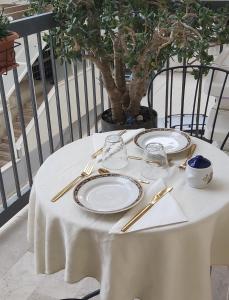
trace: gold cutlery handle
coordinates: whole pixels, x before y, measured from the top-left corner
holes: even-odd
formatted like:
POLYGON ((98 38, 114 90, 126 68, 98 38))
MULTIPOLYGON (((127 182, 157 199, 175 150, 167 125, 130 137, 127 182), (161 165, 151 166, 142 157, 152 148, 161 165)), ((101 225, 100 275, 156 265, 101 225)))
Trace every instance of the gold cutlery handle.
POLYGON ((92 158, 97 158, 97 156, 101 154, 103 150, 103 147, 99 149, 94 153, 92 154, 92 158))
POLYGON ((82 176, 81 174, 80 176, 79 176, 76 178, 66 186, 51 199, 52 202, 55 202, 60 198, 68 191, 73 187, 82 176))
POLYGON ((121 230, 123 232, 125 232, 137 221, 153 206, 163 197, 168 193, 171 191, 172 191, 173 187, 169 187, 162 190, 153 196, 152 200, 151 201, 146 207, 141 210, 132 218, 131 219, 121 230))
POLYGON ((128 156, 128 159, 141 160, 142 160, 142 157, 134 156, 128 156))
POLYGON ((140 211, 120 230, 123 232, 125 232, 135 223, 151 208, 156 202, 154 203, 149 203, 145 208, 140 211))

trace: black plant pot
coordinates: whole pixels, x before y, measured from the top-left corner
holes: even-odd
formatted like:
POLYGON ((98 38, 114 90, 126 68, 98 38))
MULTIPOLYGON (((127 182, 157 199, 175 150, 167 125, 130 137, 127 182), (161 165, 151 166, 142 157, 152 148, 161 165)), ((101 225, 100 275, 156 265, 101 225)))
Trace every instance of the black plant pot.
POLYGON ((154 110, 150 108, 141 105, 139 114, 143 116, 143 120, 141 121, 136 121, 135 123, 131 124, 117 124, 113 122, 112 123, 112 118, 111 109, 108 109, 103 112, 101 116, 101 120, 102 132, 106 132, 115 130, 130 129, 135 129, 144 128, 148 129, 153 128, 157 128, 157 112, 154 110))

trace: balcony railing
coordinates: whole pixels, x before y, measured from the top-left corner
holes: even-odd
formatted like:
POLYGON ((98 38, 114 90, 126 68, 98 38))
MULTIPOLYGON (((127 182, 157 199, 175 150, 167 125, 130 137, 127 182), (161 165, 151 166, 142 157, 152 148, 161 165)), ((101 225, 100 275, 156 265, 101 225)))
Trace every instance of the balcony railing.
POLYGON ((44 32, 48 33, 55 25, 51 12, 41 15, 24 18, 13 22, 10 29, 18 32, 21 38, 20 55, 19 68, 11 71, 6 75, 0 76, 0 93, 2 105, 2 113, 7 136, 0 141, 8 146, 9 163, 1 167, 0 172, 0 227, 28 203, 28 199, 34 176, 37 170, 46 158, 56 150, 68 143, 99 130, 99 117, 102 111, 109 106, 105 92, 103 88, 99 72, 93 65, 84 60, 82 62, 72 61, 70 65, 66 60, 62 66, 54 56, 51 34, 49 48, 52 78, 48 78, 45 66, 44 50, 46 46, 42 38, 44 32), (34 64, 37 64, 41 83, 42 101, 39 107, 38 96, 36 90, 36 77, 34 71, 34 64), (26 92, 29 93, 29 103, 24 103, 22 87, 20 83, 23 77, 28 81, 26 92), (16 107, 13 113, 8 100, 15 88, 16 107), (31 120, 27 120, 26 111, 31 111, 31 120), (15 131, 15 115, 20 128, 15 131))

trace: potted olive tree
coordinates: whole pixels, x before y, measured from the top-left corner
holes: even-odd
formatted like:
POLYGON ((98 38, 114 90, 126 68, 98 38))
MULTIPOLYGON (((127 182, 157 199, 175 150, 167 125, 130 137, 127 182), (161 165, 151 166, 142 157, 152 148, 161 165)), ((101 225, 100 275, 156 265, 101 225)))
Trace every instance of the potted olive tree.
POLYGON ((3 10, 0 13, 0 74, 6 73, 8 71, 17 66, 15 59, 14 45, 15 41, 19 36, 16 32, 12 32, 8 30, 9 21, 7 17, 3 14, 3 10))
POLYGON ((52 32, 55 42, 55 49, 57 56, 65 56, 69 59, 83 57, 92 61, 100 71, 111 103, 111 108, 102 114, 102 123, 105 124, 104 130, 118 129, 120 126, 128 128, 145 127, 156 127, 156 113, 141 106, 141 100, 146 93, 147 87, 152 71, 162 67, 168 58, 176 56, 180 62, 185 57, 187 61, 195 58, 203 64, 209 64, 214 58, 207 53, 210 46, 228 41, 228 29, 227 25, 228 17, 225 9, 219 12, 215 12, 201 4, 200 1, 190 0, 171 1, 167 0, 156 0, 152 1, 146 0, 73 0, 69 1, 55 0, 32 0, 32 6, 37 12, 48 8, 54 12, 57 26, 52 32), (126 80, 128 72, 130 80, 126 80))

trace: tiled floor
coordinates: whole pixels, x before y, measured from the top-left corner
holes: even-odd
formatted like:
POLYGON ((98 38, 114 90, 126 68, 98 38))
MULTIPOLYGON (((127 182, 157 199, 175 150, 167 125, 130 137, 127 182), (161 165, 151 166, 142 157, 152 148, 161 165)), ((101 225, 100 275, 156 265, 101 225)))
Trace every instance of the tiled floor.
MULTIPOLYGON (((71 297, 81 297, 87 293, 100 287, 97 281, 91 278, 87 278, 78 283, 70 284, 64 282, 64 273, 63 271, 50 275, 35 274, 34 270, 33 253, 29 252, 26 237, 27 207, 16 216, 16 217, 0 230, 0 300, 52 300, 71 297)), ((229 284, 229 268, 224 266, 225 267, 214 267, 212 273, 213 300, 228 300, 227 296, 227 292, 229 284)), ((100 299, 99 296, 93 298, 96 300, 100 299)))
MULTIPOLYGON (((28 246, 26 238, 27 208, 22 211, 16 217, 0 230, 0 300, 51 300, 72 297, 81 297, 88 293, 88 292, 96 290, 99 286, 98 282, 91 278, 87 278, 76 284, 67 284, 64 280, 64 272, 61 271, 52 275, 39 275, 35 274, 34 269, 33 254, 28 250, 28 246)), ((93 299, 99 299, 98 297, 93 299)))

